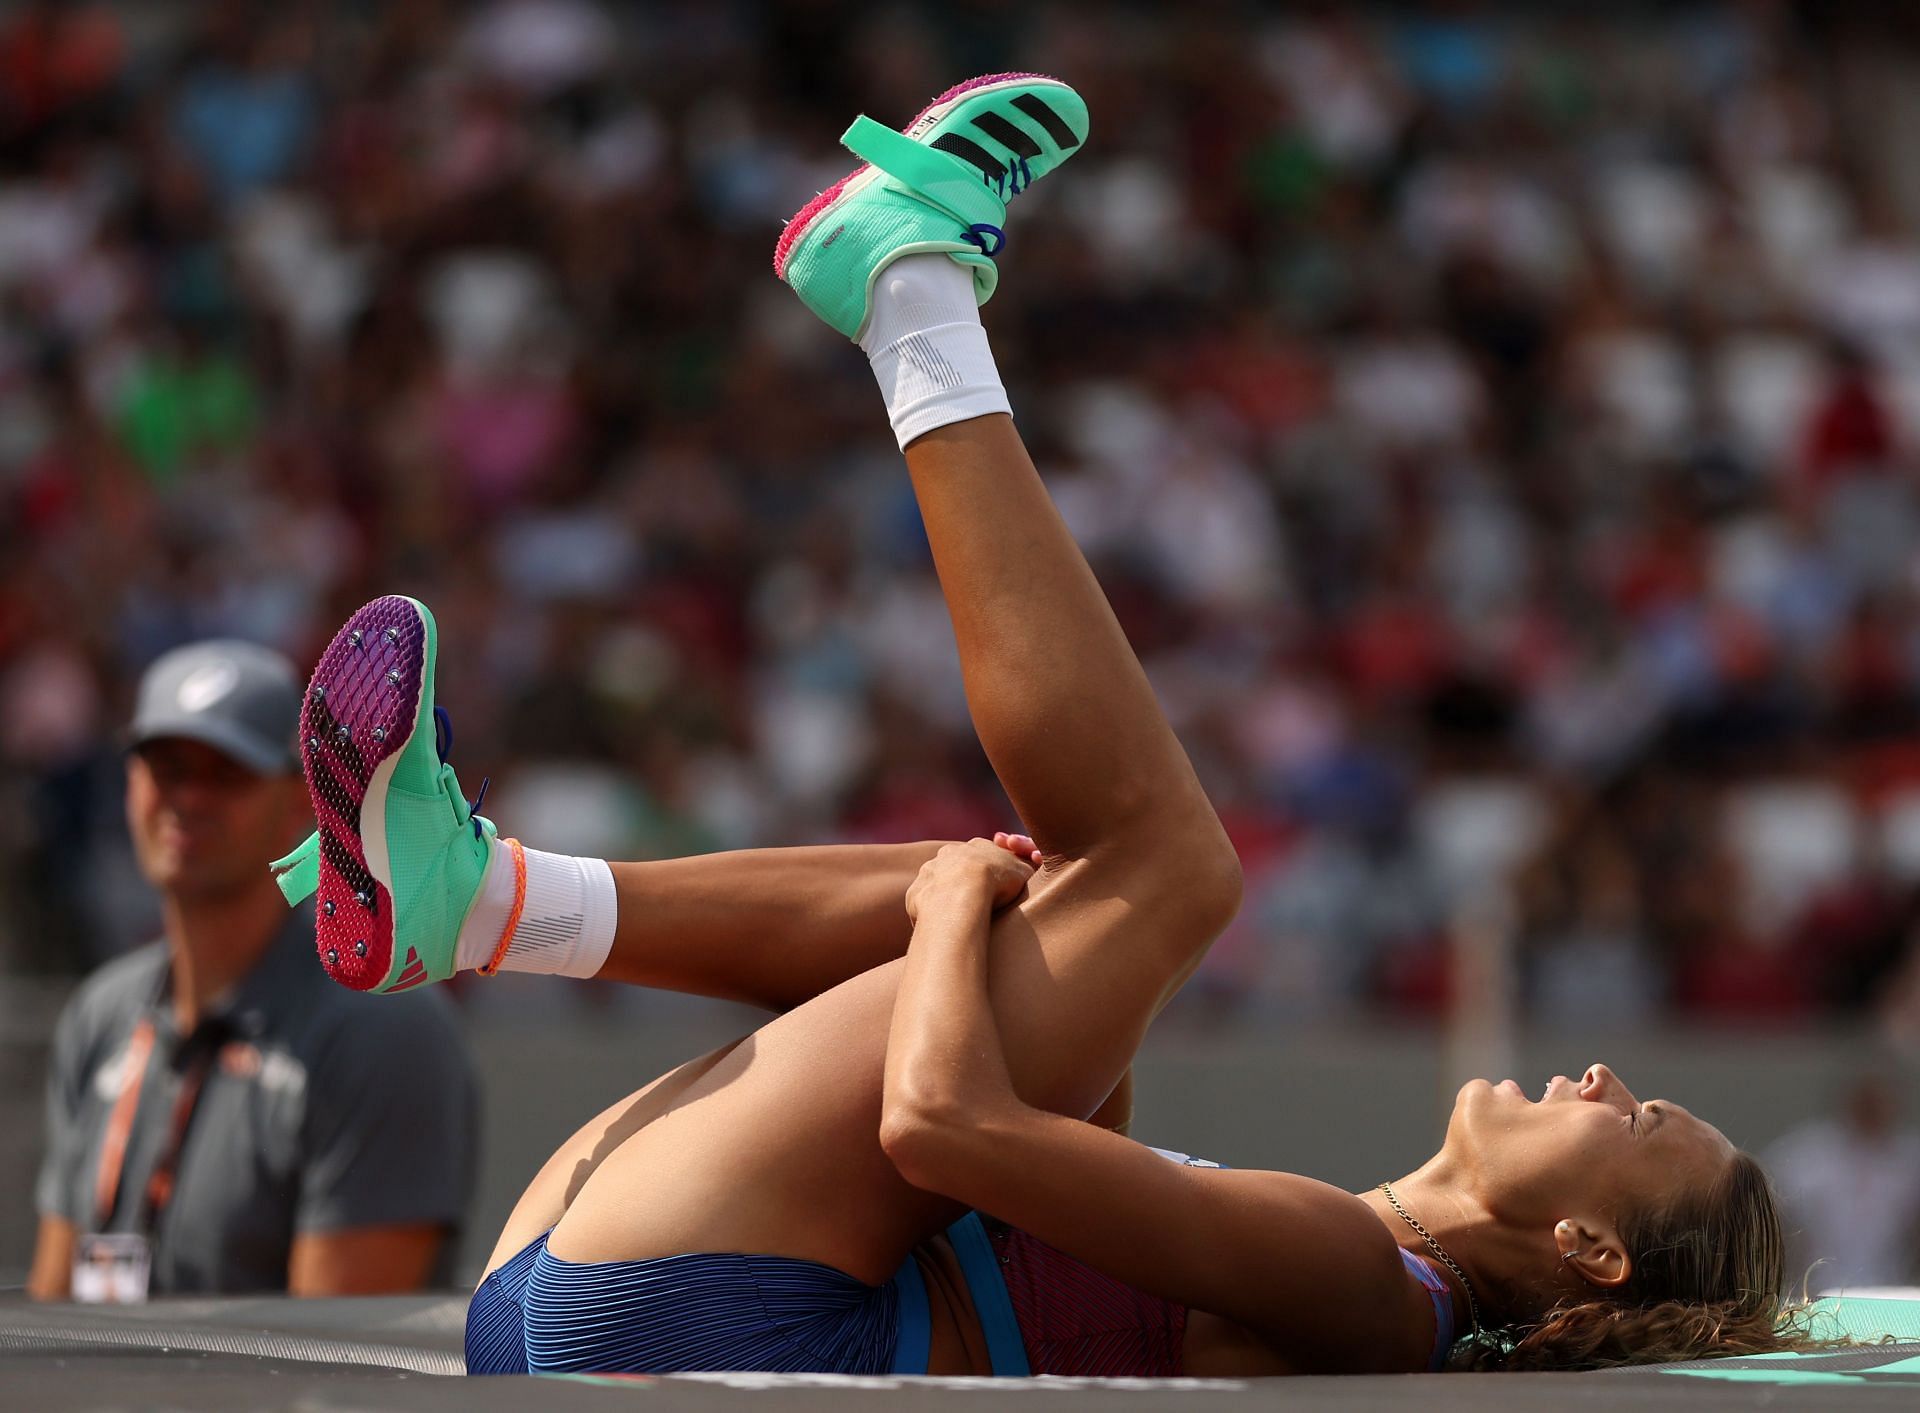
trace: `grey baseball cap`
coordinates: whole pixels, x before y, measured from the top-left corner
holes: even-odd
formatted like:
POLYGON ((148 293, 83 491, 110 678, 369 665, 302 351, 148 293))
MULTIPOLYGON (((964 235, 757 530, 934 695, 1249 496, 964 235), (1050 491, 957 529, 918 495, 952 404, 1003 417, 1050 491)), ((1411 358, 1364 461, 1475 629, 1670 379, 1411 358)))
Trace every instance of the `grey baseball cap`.
POLYGON ((206 743, 262 774, 293 773, 300 767, 294 744, 302 702, 301 684, 292 662, 273 650, 242 640, 210 640, 176 648, 152 662, 140 681, 134 717, 126 735, 129 750, 159 738, 184 738, 206 743))

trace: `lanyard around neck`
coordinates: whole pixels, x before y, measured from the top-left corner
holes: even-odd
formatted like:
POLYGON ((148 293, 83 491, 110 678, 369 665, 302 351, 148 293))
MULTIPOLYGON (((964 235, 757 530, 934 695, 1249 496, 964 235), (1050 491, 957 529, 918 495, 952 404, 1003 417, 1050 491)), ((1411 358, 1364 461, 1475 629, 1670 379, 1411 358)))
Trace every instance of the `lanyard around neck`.
MULTIPOLYGON (((127 1149, 156 1040, 156 1030, 150 1018, 143 1016, 135 1027, 126 1055, 120 1090, 108 1120, 95 1187, 96 1230, 105 1231, 119 1207, 127 1149)), ((135 1228, 143 1233, 150 1232, 171 1200, 184 1141, 203 1086, 211 1068, 217 1045, 203 1042, 182 1080, 181 1088, 173 1108, 166 1142, 145 1186, 135 1228)))

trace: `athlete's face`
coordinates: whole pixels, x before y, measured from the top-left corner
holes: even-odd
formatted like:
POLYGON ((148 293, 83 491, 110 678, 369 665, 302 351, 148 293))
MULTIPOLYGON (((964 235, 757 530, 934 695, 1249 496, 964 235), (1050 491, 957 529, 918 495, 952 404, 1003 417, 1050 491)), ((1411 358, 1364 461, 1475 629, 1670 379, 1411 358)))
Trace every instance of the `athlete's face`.
POLYGON ((281 852, 300 822, 306 798, 298 777, 262 775, 204 743, 178 738, 162 738, 145 743, 128 758, 126 807, 130 833, 141 872, 154 887, 184 899, 210 899, 257 887, 267 878, 266 864, 281 852))
POLYGON ((1532 1099, 1514 1081, 1472 1081, 1461 1089, 1449 1124, 1445 1150, 1462 1163, 1477 1194, 1497 1219, 1527 1229, 1552 1228, 1569 1219, 1598 1227, 1616 1225, 1622 1216, 1660 1208, 1690 1192, 1705 1190, 1718 1177, 1736 1149, 1716 1128, 1669 1100, 1641 1100, 1604 1064, 1594 1064, 1578 1080, 1558 1074, 1532 1099))

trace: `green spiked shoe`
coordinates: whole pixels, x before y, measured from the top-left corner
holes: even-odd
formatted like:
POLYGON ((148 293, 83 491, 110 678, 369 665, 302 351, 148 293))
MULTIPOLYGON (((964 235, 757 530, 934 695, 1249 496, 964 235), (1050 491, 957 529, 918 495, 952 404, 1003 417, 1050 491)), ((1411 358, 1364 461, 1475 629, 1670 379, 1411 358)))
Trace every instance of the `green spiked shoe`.
POLYGON ((774 251, 774 270, 823 321, 857 342, 870 317, 874 282, 887 263, 908 253, 943 252, 972 269, 977 302, 984 306, 998 285, 994 258, 1005 246, 1006 203, 1076 152, 1089 133, 1086 105, 1068 85, 1040 74, 1008 73, 973 79, 939 95, 902 134, 863 116, 851 125, 840 141, 867 163, 808 203, 786 226, 774 251))
POLYGON ((290 905, 316 892, 316 946, 325 971, 335 980, 359 991, 398 992, 453 974, 458 934, 491 859, 493 825, 473 812, 444 756, 452 741, 445 713, 433 705, 437 627, 423 603, 392 595, 363 606, 342 626, 317 665, 303 707, 301 748, 305 775, 319 828, 300 848, 272 865, 290 905))

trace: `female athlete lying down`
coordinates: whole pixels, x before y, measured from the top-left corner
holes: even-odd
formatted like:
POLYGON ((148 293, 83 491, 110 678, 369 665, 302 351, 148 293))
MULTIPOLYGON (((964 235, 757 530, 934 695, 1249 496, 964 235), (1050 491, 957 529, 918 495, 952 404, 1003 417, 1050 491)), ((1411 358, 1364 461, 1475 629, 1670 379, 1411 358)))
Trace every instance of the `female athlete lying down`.
POLYGON ((474 967, 553 971, 754 1000, 784 1012, 738 1043, 672 1071, 589 1123, 542 1169, 513 1213, 470 1309, 467 1355, 472 1372, 752 1370, 1153 1375, 1422 1370, 1454 1363, 1562 1368, 1780 1348, 1781 1221, 1762 1172, 1712 1127, 1675 1103, 1640 1100, 1602 1064, 1531 1099, 1510 1082, 1462 1089, 1439 1154, 1391 1186, 1356 1195, 1294 1173, 1230 1170, 1145 1147, 1111 1129, 1141 1035, 1239 904, 1239 864, 1119 627, 1017 437, 977 312, 996 284, 1007 198, 1056 169, 1087 137, 1086 107, 1063 83, 1017 73, 972 81, 943 95, 902 135, 861 118, 844 139, 867 163, 795 217, 775 254, 778 275, 872 360, 916 493, 954 627, 975 731, 1032 840, 767 852, 619 866, 528 851, 471 811, 435 743, 433 618, 413 599, 383 598, 355 613, 322 657, 306 702, 305 748, 320 832, 281 865, 290 895, 318 890, 321 961, 345 985, 393 992, 474 967))

